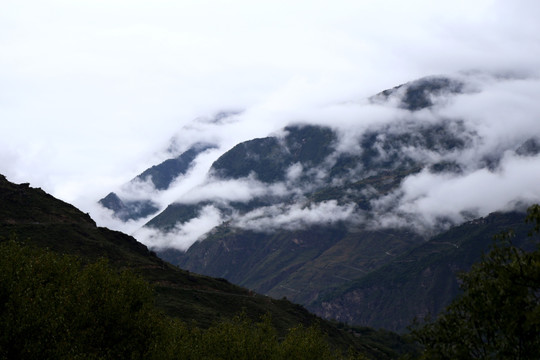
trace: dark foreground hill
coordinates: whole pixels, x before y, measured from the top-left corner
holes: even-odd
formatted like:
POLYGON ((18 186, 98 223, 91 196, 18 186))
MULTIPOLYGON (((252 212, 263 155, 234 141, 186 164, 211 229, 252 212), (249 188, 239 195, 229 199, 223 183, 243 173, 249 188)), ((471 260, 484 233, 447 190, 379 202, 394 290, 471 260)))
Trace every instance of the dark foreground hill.
POLYGON ((125 234, 98 227, 88 215, 81 212, 71 205, 54 198, 40 189, 31 188, 28 183, 18 185, 8 182, 5 177, 0 176, 0 240, 15 239, 26 244, 50 249, 58 253, 78 255, 84 262, 93 262, 100 258, 107 258, 114 268, 129 269, 141 275, 155 287, 157 306, 162 309, 169 315, 205 328, 221 320, 230 319, 242 311, 250 318, 257 321, 265 314, 269 314, 275 327, 282 334, 289 329, 299 324, 307 325, 318 324, 334 346, 345 348, 352 346, 374 358, 392 358, 409 347, 399 336, 391 333, 366 329, 340 329, 335 325, 310 314, 307 310, 284 299, 280 300, 273 299, 234 285, 223 279, 216 279, 184 271, 162 260, 133 238, 125 234))

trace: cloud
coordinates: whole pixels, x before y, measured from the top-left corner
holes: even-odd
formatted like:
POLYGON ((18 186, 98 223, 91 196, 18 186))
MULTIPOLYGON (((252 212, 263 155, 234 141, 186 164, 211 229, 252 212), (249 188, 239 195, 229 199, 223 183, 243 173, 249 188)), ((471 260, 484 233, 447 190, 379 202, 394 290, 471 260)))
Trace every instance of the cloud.
POLYGON ((504 157, 499 168, 494 171, 484 168, 478 169, 462 175, 452 174, 435 174, 425 170, 418 174, 407 177, 398 190, 373 202, 376 211, 375 222, 376 226, 389 227, 411 227, 420 232, 432 233, 452 224, 456 224, 497 211, 513 210, 515 207, 540 201, 540 188, 537 182, 540 171, 540 156, 532 157, 520 157, 509 153, 504 157))
MULTIPOLYGON (((209 202, 227 208, 231 202, 244 202, 269 197, 279 204, 265 207, 243 214, 221 215, 223 221, 231 221, 232 226, 261 231, 272 231, 278 229, 297 229, 315 224, 343 221, 361 226, 384 227, 414 226, 419 233, 431 234, 477 216, 483 216, 493 211, 508 209, 520 201, 533 201, 540 190, 534 181, 520 181, 527 167, 537 168, 536 160, 515 155, 515 151, 528 139, 540 136, 540 128, 537 121, 540 111, 534 96, 540 89, 540 84, 536 78, 503 77, 480 73, 473 75, 454 75, 465 84, 465 92, 461 94, 442 94, 433 101, 435 105, 428 109, 413 112, 400 108, 399 97, 405 93, 401 90, 388 102, 357 101, 318 107, 309 111, 290 113, 298 115, 295 119, 313 119, 313 123, 332 127, 338 134, 337 152, 319 167, 306 169, 301 163, 292 164, 286 171, 286 181, 269 184, 259 182, 253 174, 242 179, 226 180, 213 177, 209 172, 211 164, 228 148, 224 146, 203 153, 189 173, 178 178, 171 190, 163 192, 144 192, 164 209, 168 204, 176 202, 187 204, 209 202), (360 145, 362 137, 369 131, 378 133, 374 146, 380 151, 379 162, 392 159, 395 164, 405 163, 411 159, 424 165, 424 171, 405 178, 398 189, 382 197, 374 188, 363 195, 372 199, 373 213, 365 214, 350 204, 344 205, 332 201, 308 204, 304 197, 317 187, 321 179, 328 180, 329 170, 340 153, 361 155, 364 150, 360 145), (426 134, 449 145, 427 146, 426 134), (433 166, 443 163, 454 164, 448 169, 434 172, 433 166), (304 176, 309 176, 312 181, 306 182, 304 176)), ((205 136, 200 127, 209 130, 207 135, 218 142, 227 143, 225 129, 239 129, 253 119, 243 112, 217 122, 196 120, 193 126, 187 126, 182 138, 199 141, 205 136), (201 138, 188 136, 193 129, 200 134, 201 138)), ((360 163, 358 169, 351 169, 346 178, 334 177, 331 182, 337 186, 372 175, 362 170, 360 163)), ((133 232, 142 223, 131 223, 133 232)), ((277 136, 284 136, 283 132, 273 132, 277 136)), ((190 241, 181 241, 182 247, 190 241)), ((173 232, 179 237, 182 231, 173 232)))
POLYGON ((259 208, 237 218, 232 221, 231 226, 262 232, 270 232, 278 230, 296 230, 315 225, 331 225, 338 222, 351 221, 354 217, 358 222, 360 215, 356 213, 356 206, 353 204, 339 205, 336 200, 331 200, 305 206, 299 203, 288 205, 278 205, 259 208))
POLYGON ((533 77, 519 78, 501 79, 493 78, 483 79, 482 90, 474 93, 456 97, 453 102, 439 112, 440 116, 465 119, 468 126, 475 130, 484 141, 479 146, 478 152, 489 152, 502 149, 540 133, 540 124, 538 120, 540 112, 540 105, 536 100, 535 92, 540 91, 540 79, 533 77))
MULTIPOLYGON (((16 182, 29 182, 87 211, 99 219, 108 218, 94 202, 117 188, 134 198, 140 194, 120 187, 147 168, 171 156, 168 150, 172 137, 179 151, 200 140, 210 141, 219 147, 198 158, 196 167, 176 182, 173 192, 149 192, 162 208, 175 201, 220 196, 225 200, 244 199, 261 194, 293 190, 288 186, 269 190, 249 181, 223 183, 208 181, 206 174, 213 160, 239 142, 275 133, 291 122, 309 122, 331 126, 341 134, 339 151, 360 153, 357 138, 368 129, 411 119, 408 111, 384 104, 372 104, 363 100, 384 89, 430 74, 455 74, 466 69, 499 74, 500 79, 477 76, 479 92, 456 97, 434 110, 416 114, 414 120, 428 122, 440 116, 450 119, 462 119, 479 135, 475 146, 458 153, 444 155, 462 165, 468 174, 474 173, 487 154, 497 152, 499 157, 529 134, 538 134, 538 85, 540 49, 540 7, 535 0, 496 0, 436 2, 426 0, 336 1, 330 2, 286 1, 164 1, 156 2, 111 0, 106 3, 85 0, 76 2, 31 0, 23 2, 1 2, 0 11, 0 119, 0 171, 16 182), (196 120, 229 109, 243 111, 218 123, 196 120)), ((437 161, 437 154, 422 152, 423 161, 437 161)), ((300 169, 290 168, 291 182, 300 169)), ((415 154, 414 147, 405 150, 406 154, 415 154)), ((112 220, 99 220, 100 224, 112 224, 112 220)), ((128 227, 131 233, 140 223, 128 227)))
MULTIPOLYGON (((376 213, 374 224, 382 227, 401 226, 413 227, 420 231, 428 234, 479 216, 484 216, 494 211, 509 210, 521 205, 540 201, 540 187, 536 181, 540 171, 540 156, 520 156, 515 153, 527 140, 540 138, 540 109, 534 94, 540 91, 540 83, 537 78, 496 78, 483 76, 477 80, 478 91, 459 95, 443 106, 433 109, 436 119, 460 119, 460 123, 472 137, 467 146, 445 154, 437 154, 431 159, 424 157, 428 165, 441 161, 456 162, 462 171, 431 172, 428 167, 419 173, 405 178, 398 189, 387 195, 371 201, 376 213)), ((420 149, 409 148, 399 151, 404 154, 422 154, 420 149)))
POLYGON ((174 248, 185 251, 194 243, 217 226, 221 224, 222 218, 220 211, 213 206, 209 205, 202 208, 198 216, 185 223, 177 224, 172 230, 165 232, 149 227, 145 227, 138 230, 134 233, 135 237, 148 246, 155 249, 168 248, 174 248))
POLYGON ((283 183, 267 184, 255 180, 252 176, 236 180, 221 180, 213 179, 192 189, 181 198, 181 203, 194 203, 209 200, 214 200, 228 202, 236 201, 239 202, 247 202, 252 199, 257 197, 272 196, 284 196, 290 192, 283 183))

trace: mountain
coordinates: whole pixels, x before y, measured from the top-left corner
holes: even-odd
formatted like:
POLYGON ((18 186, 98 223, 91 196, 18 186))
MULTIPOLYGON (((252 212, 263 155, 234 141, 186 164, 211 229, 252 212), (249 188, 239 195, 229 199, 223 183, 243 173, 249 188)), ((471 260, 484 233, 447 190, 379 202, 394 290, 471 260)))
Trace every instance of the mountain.
POLYGON ((422 319, 429 315, 436 315, 460 293, 457 273, 468 271, 474 263, 478 262, 494 242, 494 236, 511 229, 515 232, 512 243, 523 248, 531 247, 532 243, 527 235, 531 228, 524 223, 525 214, 517 212, 509 213, 494 213, 484 218, 480 218, 455 227, 404 253, 395 257, 387 264, 358 279, 329 290, 307 306, 310 310, 326 318, 330 318, 347 323, 362 324, 369 324, 374 327, 403 331, 415 318, 422 319))
POLYGON ((479 80, 474 78, 434 76, 416 80, 379 93, 364 101, 342 105, 340 115, 357 106, 358 112, 346 119, 334 118, 324 121, 298 120, 265 137, 246 139, 223 151, 208 168, 204 179, 167 206, 134 234, 166 260, 188 270, 220 278, 275 298, 286 298, 304 305, 321 316, 357 325, 366 325, 402 331, 414 317, 438 312, 458 294, 455 272, 466 269, 488 249, 491 236, 514 222, 505 220, 505 215, 487 215, 493 211, 516 208, 531 201, 527 187, 517 191, 504 182, 513 179, 510 169, 523 176, 538 158, 538 133, 518 129, 501 134, 495 131, 504 121, 487 112, 482 98, 498 92, 508 79, 479 80), (490 182, 499 186, 488 192, 490 182))
POLYGON ((398 97, 400 100, 400 106, 411 111, 415 111, 424 109, 434 105, 433 97, 439 97, 446 94, 459 94, 464 90, 465 84, 461 81, 445 77, 427 77, 407 84, 403 84, 384 91, 371 98, 372 101, 387 101, 392 97, 398 97))
MULTIPOLYGON (((248 229, 236 227, 233 221, 216 228, 201 241, 194 244, 185 252, 172 249, 158 249, 160 256, 184 268, 213 276, 224 277, 233 282, 277 298, 284 297, 308 305, 330 286, 347 283, 386 264, 395 256, 423 243, 425 239, 412 231, 395 228, 371 229, 345 221, 324 221, 333 218, 331 214, 349 209, 366 217, 373 217, 372 204, 374 199, 385 196, 398 187, 403 179, 422 170, 425 164, 413 154, 403 154, 401 148, 408 146, 428 152, 454 151, 470 145, 472 136, 458 120, 432 124, 418 124, 412 121, 403 121, 401 130, 385 126, 367 130, 359 137, 357 146, 363 151, 356 153, 338 151, 338 134, 332 128, 312 125, 296 125, 285 127, 283 137, 274 136, 246 141, 232 148, 213 163, 209 173, 220 180, 239 179, 251 177, 265 184, 283 183, 294 191, 293 195, 268 194, 251 199, 249 203, 212 204, 226 214, 241 213, 254 224, 258 221, 259 212, 271 214, 276 207, 322 210, 328 213, 316 222, 291 229, 266 229, 248 225, 248 229), (300 169, 300 176, 290 176, 295 169, 300 169)), ((145 226, 171 232, 174 227, 198 217, 203 207, 212 205, 209 201, 197 204, 173 203, 145 226)), ((400 106, 418 109, 418 105, 431 89, 441 93, 447 87, 454 92, 460 87, 453 82, 435 78, 432 82, 424 80, 413 85, 400 106)), ((459 165, 443 162, 430 165, 435 171, 460 172, 459 165)), ((391 97, 399 88, 380 96, 391 97)))
MULTIPOLYGON (((151 184, 153 190, 162 191, 168 189, 175 179, 184 174, 189 170, 197 156, 207 150, 214 147, 208 144, 196 143, 187 150, 176 157, 168 159, 157 165, 151 167, 135 177, 125 187, 136 187, 141 184, 151 184)), ((148 194, 143 194, 143 198, 135 199, 123 199, 114 192, 110 192, 106 197, 98 201, 102 206, 113 211, 114 216, 124 221, 133 220, 144 218, 156 213, 160 210, 159 206, 154 202, 148 194)))
POLYGON ((145 246, 126 234, 98 227, 90 217, 69 204, 55 198, 38 188, 33 188, 26 184, 13 184, 0 174, 0 241, 15 239, 28 245, 46 248, 62 254, 73 254, 78 256, 85 262, 92 262, 104 257, 116 268, 129 269, 141 275, 154 286, 156 293, 156 305, 169 315, 180 319, 187 323, 194 323, 204 328, 224 319, 230 319, 242 312, 257 322, 265 313, 271 316, 274 325, 281 334, 300 323, 306 326, 317 323, 329 337, 331 344, 345 348, 352 346, 373 358, 394 358, 402 351, 414 351, 414 348, 396 334, 364 328, 345 328, 323 320, 311 314, 302 307, 285 300, 276 300, 234 285, 223 279, 217 279, 182 270, 160 259, 145 246))

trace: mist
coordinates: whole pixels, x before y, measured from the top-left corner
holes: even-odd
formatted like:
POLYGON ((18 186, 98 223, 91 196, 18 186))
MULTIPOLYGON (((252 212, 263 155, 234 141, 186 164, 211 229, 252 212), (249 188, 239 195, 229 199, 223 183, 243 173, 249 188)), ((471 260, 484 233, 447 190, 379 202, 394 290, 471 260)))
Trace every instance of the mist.
MULTIPOLYGON (((524 157, 513 153, 523 142, 539 134, 539 102, 540 4, 533 0, 432 2, 427 0, 399 1, 267 2, 167 1, 151 4, 142 1, 70 2, 55 0, 46 3, 37 1, 5 2, 0 5, 0 151, 0 172, 15 182, 29 182, 91 214, 98 224, 133 233, 150 219, 121 223, 95 202, 113 190, 130 199, 140 198, 142 190, 124 185, 147 168, 184 151, 193 143, 204 141, 217 146, 197 158, 195 166, 168 191, 159 191, 139 183, 162 210, 170 203, 220 198, 220 202, 247 201, 255 196, 301 196, 304 190, 295 188, 294 178, 307 171, 318 171, 323 177, 325 169, 291 169, 289 181, 268 189, 254 179, 219 183, 207 174, 212 163, 234 145, 250 139, 280 134, 287 124, 309 123, 329 126, 339 134, 338 151, 361 153, 357 139, 368 130, 384 126, 399 132, 399 124, 462 120, 472 143, 463 150, 440 154, 413 148, 402 149, 405 154, 415 154, 429 163, 446 159, 460 164, 462 174, 434 174, 427 171, 405 179, 399 190, 373 203, 382 216, 373 226, 394 226, 412 217, 426 228, 433 228, 441 217, 462 222, 470 212, 480 215, 506 207, 519 199, 537 199, 538 187, 524 180, 536 174, 536 156, 524 157), (372 103, 368 98, 381 91, 431 74, 467 79, 468 89, 464 94, 438 99, 430 110, 413 113, 399 107, 397 97, 386 103, 372 103), (462 192, 469 201, 444 202, 451 192, 462 192), (474 185, 490 180, 497 187, 476 192, 474 185), (221 111, 235 113, 216 122, 210 120, 221 111), (497 158, 487 166, 486 156, 497 158)), ((323 206, 316 207, 267 209, 265 214, 249 215, 271 228, 275 225, 260 219, 279 219, 282 226, 306 225, 323 206)), ((201 230, 223 221, 235 220, 240 227, 247 222, 208 208, 200 217, 201 230)), ((352 204, 338 204, 336 221, 347 217, 364 222, 352 204)), ((202 237, 192 226, 177 224, 184 237, 194 239, 202 237)))
MULTIPOLYGON (((280 204, 261 207, 243 214, 217 209, 201 211, 196 218, 187 223, 179 224, 167 234, 153 232, 148 228, 137 232, 140 240, 158 247, 174 246, 176 238, 183 251, 195 241, 204 237, 212 228, 225 222, 230 226, 250 230, 268 232, 283 230, 296 230, 319 224, 349 223, 353 226, 371 228, 395 228, 406 227, 428 237, 451 226, 497 211, 507 211, 540 200, 540 187, 536 181, 540 168, 540 156, 536 153, 520 153, 525 143, 540 140, 540 108, 535 97, 540 91, 540 81, 535 77, 501 77, 497 74, 478 73, 476 74, 456 74, 451 78, 463 84, 463 91, 455 94, 443 93, 431 98, 433 106, 419 111, 411 111, 400 107, 400 99, 405 92, 398 91, 385 101, 370 101, 366 99, 322 106, 309 110, 291 111, 280 126, 291 124, 316 124, 334 129, 337 135, 336 152, 317 168, 305 168, 299 162, 287 168, 285 180, 269 184, 259 181, 254 174, 242 179, 226 180, 214 177, 210 171, 211 161, 227 149, 227 145, 213 151, 203 165, 178 180, 174 191, 164 198, 163 207, 170 203, 194 204, 210 201, 226 209, 230 202, 246 202, 268 196, 281 200, 280 204), (384 162, 389 156, 401 156, 404 162, 411 158, 424 164, 423 171, 405 177, 398 188, 385 196, 372 189, 371 211, 367 213, 359 209, 354 202, 328 201, 313 203, 303 197, 317 186, 317 182, 340 184, 344 179, 327 177, 334 158, 341 153, 363 153, 359 141, 366 132, 380 130, 380 141, 385 141, 386 136, 414 133, 431 126, 440 126, 463 145, 446 149, 429 149, 421 142, 410 141, 386 154, 383 143, 374 145, 381 151, 378 161, 384 162), (452 163, 460 170, 450 171, 432 171, 431 167, 442 162, 452 163), (298 182, 305 175, 310 176, 311 182, 298 182), (193 224, 202 224, 197 229, 193 224)), ((216 134, 207 126, 204 133, 211 136, 217 143, 230 144, 225 140, 217 138, 252 121, 248 111, 221 123, 214 123, 216 134)), ((268 128, 266 136, 285 137, 286 132, 268 128)), ((187 139, 190 130, 183 132, 187 139)))

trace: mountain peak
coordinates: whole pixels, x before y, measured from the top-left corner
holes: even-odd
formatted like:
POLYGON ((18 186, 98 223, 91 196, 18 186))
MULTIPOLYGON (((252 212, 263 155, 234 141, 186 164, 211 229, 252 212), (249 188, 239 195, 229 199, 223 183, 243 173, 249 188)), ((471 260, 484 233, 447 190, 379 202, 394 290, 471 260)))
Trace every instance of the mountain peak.
POLYGON ((412 111, 418 111, 433 106, 436 98, 449 94, 458 94, 463 91, 464 85, 462 81, 443 76, 429 76, 397 86, 391 89, 385 90, 371 98, 374 101, 386 101, 390 98, 395 97, 399 98, 400 107, 412 111))

